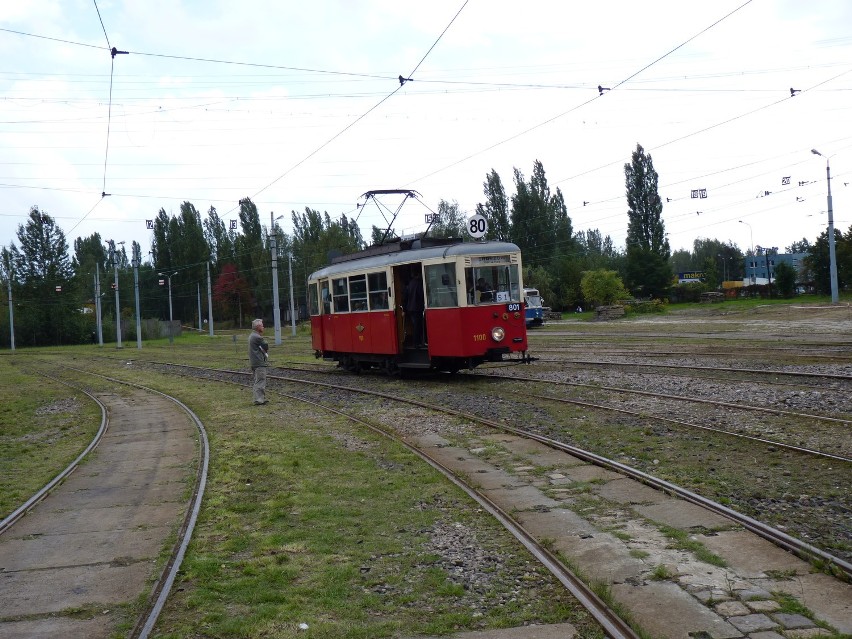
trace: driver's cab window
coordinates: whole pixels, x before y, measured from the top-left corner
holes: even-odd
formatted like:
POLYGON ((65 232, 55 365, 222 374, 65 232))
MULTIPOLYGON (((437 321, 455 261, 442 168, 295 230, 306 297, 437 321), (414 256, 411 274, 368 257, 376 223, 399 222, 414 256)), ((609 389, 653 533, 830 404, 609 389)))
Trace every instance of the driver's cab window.
POLYGON ((500 265, 474 266, 465 269, 465 276, 468 305, 474 305, 496 303, 520 302, 519 274, 517 265, 509 264, 498 264, 500 265))

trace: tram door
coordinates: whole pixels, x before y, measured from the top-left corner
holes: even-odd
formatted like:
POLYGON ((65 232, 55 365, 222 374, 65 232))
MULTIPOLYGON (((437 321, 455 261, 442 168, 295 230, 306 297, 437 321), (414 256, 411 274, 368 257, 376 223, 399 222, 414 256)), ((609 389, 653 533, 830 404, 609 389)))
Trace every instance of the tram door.
POLYGON ((404 342, 406 335, 406 319, 403 306, 405 296, 404 291, 409 279, 409 265, 394 266, 392 278, 394 309, 396 325, 397 343, 398 352, 402 352, 404 342))
POLYGON ((422 301, 419 307, 423 308, 422 262, 415 262, 396 266, 393 270, 393 279, 397 328, 398 346, 400 352, 405 348, 413 347, 418 343, 423 343, 423 319, 422 310, 419 323, 421 335, 415 336, 416 327, 412 322, 410 314, 405 313, 406 289, 411 281, 415 276, 420 278, 421 284, 418 291, 422 301))

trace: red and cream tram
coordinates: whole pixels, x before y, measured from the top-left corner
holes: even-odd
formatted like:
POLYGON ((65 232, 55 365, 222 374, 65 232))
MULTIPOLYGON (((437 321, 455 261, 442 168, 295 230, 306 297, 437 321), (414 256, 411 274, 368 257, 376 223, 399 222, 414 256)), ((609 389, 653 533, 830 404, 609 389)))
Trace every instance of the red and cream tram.
POLYGON ((338 257, 328 266, 311 274, 308 280, 309 307, 312 332, 312 345, 318 358, 335 361, 345 369, 357 372, 366 368, 377 368, 393 373, 405 368, 431 369, 454 372, 462 368, 472 368, 484 362, 502 361, 504 356, 517 354, 518 360, 528 362, 526 325, 524 312, 521 255, 517 245, 501 242, 468 242, 424 238, 398 241, 372 247, 356 254, 338 257), (418 276, 422 283, 412 284, 418 276), (422 322, 417 318, 423 308, 422 322))

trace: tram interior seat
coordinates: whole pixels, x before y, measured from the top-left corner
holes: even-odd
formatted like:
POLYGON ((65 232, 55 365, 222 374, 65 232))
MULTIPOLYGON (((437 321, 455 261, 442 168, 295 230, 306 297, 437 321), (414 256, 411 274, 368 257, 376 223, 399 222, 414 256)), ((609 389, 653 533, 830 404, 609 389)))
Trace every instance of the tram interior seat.
POLYGON ((452 307, 457 305, 456 293, 454 288, 444 287, 439 287, 434 292, 429 301, 429 306, 443 308, 452 307))

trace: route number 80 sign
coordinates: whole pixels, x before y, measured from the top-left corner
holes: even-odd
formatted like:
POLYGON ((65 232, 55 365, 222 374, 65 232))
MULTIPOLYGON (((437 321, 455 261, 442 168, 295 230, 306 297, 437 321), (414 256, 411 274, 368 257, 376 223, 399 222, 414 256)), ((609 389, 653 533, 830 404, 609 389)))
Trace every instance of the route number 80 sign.
POLYGON ((484 216, 477 214, 470 217, 467 221, 467 227, 469 235, 474 238, 477 239, 484 237, 487 232, 487 221, 484 216))

